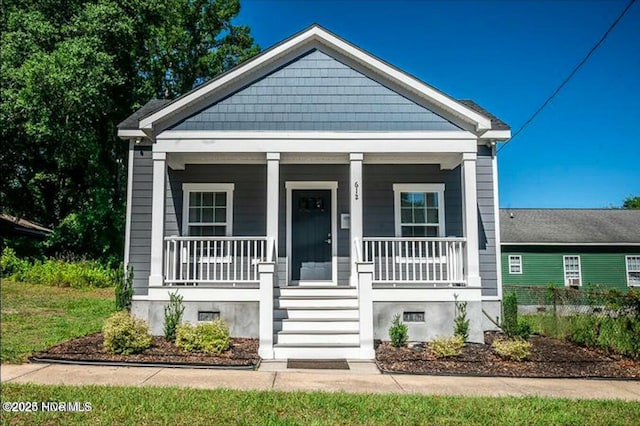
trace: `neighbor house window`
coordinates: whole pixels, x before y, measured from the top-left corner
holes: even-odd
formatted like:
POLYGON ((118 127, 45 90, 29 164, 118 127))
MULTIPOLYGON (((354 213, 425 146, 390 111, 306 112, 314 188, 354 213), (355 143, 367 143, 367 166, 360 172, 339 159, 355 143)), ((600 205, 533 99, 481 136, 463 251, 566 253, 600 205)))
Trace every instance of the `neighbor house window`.
POLYGON ((626 256, 626 264, 627 278, 627 282, 629 286, 640 286, 640 256, 626 256))
POLYGON ((522 274, 522 259, 521 255, 510 255, 509 258, 509 274, 522 274))
POLYGON ((395 231, 397 237, 445 237, 444 192, 445 184, 393 184, 395 201, 395 231))
POLYGON ((193 184, 185 183, 183 186, 183 235, 194 236, 232 236, 232 205, 234 184, 193 184))
POLYGON ((581 273, 580 256, 563 256, 564 269, 565 285, 568 286, 581 286, 581 273))

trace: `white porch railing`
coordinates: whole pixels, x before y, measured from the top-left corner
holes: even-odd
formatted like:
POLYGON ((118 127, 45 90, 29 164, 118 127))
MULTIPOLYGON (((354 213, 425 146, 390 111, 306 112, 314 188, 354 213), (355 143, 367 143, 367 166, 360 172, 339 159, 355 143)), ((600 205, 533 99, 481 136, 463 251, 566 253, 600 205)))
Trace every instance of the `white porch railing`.
POLYGON ((185 237, 171 236, 165 238, 165 256, 164 281, 166 285, 179 284, 193 285, 204 284, 229 283, 259 283, 258 264, 273 260, 273 244, 268 244, 267 237, 185 237))
POLYGON ((399 238, 369 237, 363 238, 362 261, 373 263, 374 267, 373 283, 408 283, 459 286, 467 284, 464 274, 465 238, 399 238))

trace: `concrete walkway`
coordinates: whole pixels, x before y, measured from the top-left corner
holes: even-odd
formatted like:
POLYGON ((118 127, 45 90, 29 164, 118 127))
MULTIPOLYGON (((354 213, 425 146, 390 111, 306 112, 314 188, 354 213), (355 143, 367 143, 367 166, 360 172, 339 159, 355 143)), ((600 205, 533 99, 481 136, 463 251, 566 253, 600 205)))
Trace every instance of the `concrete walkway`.
POLYGON ((1 383, 30 383, 54 385, 174 386, 201 388, 225 388, 243 390, 312 391, 366 393, 413 393, 431 395, 492 396, 539 396, 584 399, 620 399, 640 402, 640 381, 587 380, 583 379, 539 379, 393 375, 380 374, 373 363, 350 362, 350 370, 287 370, 285 363, 265 362, 258 371, 211 370, 203 369, 136 367, 116 367, 43 364, 1 365, 0 370, 1 383))

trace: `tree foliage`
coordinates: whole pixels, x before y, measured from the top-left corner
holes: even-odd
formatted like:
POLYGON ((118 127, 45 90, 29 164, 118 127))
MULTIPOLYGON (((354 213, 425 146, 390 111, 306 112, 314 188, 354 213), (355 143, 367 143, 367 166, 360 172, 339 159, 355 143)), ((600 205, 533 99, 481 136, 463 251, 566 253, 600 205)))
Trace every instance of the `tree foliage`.
POLYGON ((117 139, 115 125, 152 97, 175 97, 258 52, 247 27, 233 25, 231 21, 239 12, 239 0, 11 0, 3 2, 1 22, 2 37, 0 129, 3 145, 0 154, 0 172, 4 178, 1 192, 3 211, 31 219, 57 229, 47 243, 49 254, 68 253, 106 260, 118 260, 122 252, 124 228, 124 194, 126 190, 126 143, 117 139))
POLYGON ((623 201, 622 209, 640 209, 640 196, 631 196, 627 198, 623 201))

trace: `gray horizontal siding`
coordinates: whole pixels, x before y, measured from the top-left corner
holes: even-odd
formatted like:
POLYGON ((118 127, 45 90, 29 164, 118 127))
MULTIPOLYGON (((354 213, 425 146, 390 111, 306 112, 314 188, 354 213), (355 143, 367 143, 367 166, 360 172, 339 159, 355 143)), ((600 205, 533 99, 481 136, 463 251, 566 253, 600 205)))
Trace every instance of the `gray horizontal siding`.
POLYGON ((483 296, 497 296, 498 292, 496 287, 498 286, 496 256, 495 231, 495 203, 493 175, 493 164, 492 160, 491 149, 484 146, 479 146, 478 153, 476 171, 479 220, 478 224, 479 232, 479 238, 480 274, 482 281, 482 292, 483 296))
POLYGON ((318 130, 337 131, 352 130, 365 131, 460 130, 456 126, 442 117, 395 92, 319 50, 312 50, 286 65, 226 98, 196 113, 173 126, 173 130, 318 130))
POLYGON ((134 150, 133 163, 133 172, 131 206, 131 225, 129 237, 129 255, 128 264, 133 268, 134 280, 133 285, 135 295, 147 295, 150 267, 151 221, 152 206, 151 201, 152 191, 151 187, 152 177, 152 159, 150 147, 135 146, 134 150))
POLYGON ((167 188, 166 209, 165 235, 181 235, 182 225, 183 192, 182 183, 234 183, 233 204, 233 236, 266 236, 266 165, 247 165, 213 164, 211 165, 187 165, 185 170, 169 170, 169 184, 167 188))
POLYGON ((393 184, 400 183, 445 183, 445 228, 446 236, 462 236, 462 208, 460 167, 453 170, 442 170, 436 165, 381 165, 365 164, 363 168, 363 205, 364 215, 363 220, 364 230, 364 236, 373 237, 395 237, 394 206, 394 199, 393 184))

